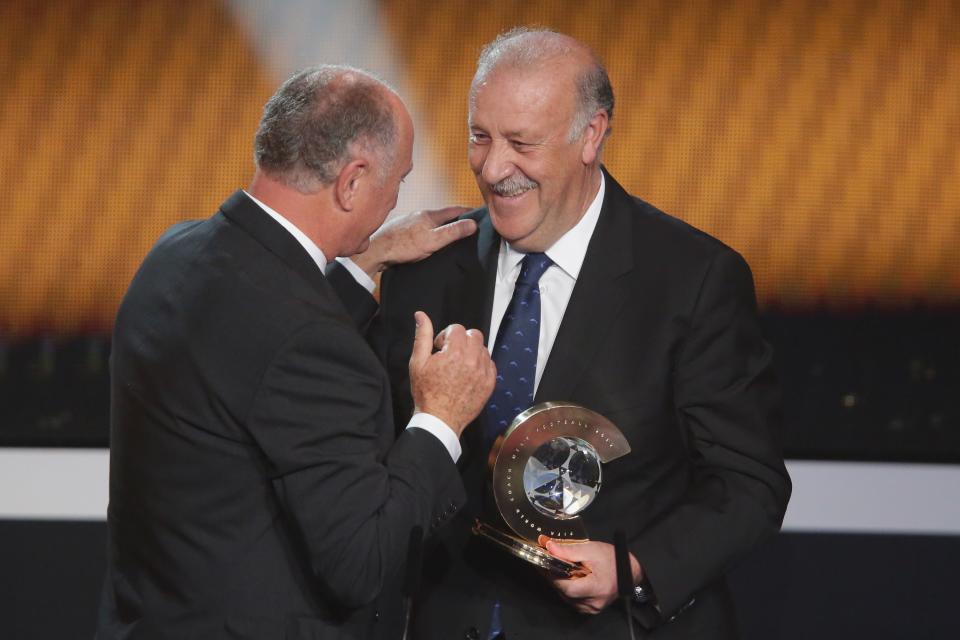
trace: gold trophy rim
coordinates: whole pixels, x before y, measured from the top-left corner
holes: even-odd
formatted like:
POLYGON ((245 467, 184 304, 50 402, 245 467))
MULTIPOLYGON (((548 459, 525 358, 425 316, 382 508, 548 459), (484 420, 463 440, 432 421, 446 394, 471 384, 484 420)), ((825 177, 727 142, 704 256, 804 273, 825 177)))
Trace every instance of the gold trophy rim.
POLYGON ((571 578, 584 577, 592 572, 580 562, 567 561, 551 554, 542 547, 530 543, 516 536, 509 534, 481 521, 476 518, 473 529, 473 533, 486 539, 504 549, 516 557, 526 561, 558 577, 571 578))

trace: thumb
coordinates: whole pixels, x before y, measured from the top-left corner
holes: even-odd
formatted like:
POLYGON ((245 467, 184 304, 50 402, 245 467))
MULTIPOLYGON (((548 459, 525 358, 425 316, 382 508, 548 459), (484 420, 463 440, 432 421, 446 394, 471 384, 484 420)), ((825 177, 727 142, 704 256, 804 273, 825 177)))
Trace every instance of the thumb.
POLYGON ((545 544, 543 545, 550 554, 559 558, 566 560, 574 560, 574 558, 569 557, 568 553, 570 546, 559 543, 552 539, 548 538, 545 544))
POLYGON ((410 367, 412 370, 420 368, 430 356, 432 352, 434 337, 432 322, 425 312, 420 311, 416 311, 414 317, 416 325, 414 342, 410 359, 410 367))

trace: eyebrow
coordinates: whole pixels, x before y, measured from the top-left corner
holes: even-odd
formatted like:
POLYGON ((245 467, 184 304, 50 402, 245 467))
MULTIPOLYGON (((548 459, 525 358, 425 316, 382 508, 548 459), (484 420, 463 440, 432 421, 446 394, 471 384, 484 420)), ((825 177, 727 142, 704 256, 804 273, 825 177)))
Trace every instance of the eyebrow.
MULTIPOLYGON (((517 138, 525 138, 530 137, 531 134, 517 130, 515 131, 507 131, 503 132, 503 137, 508 139, 517 138)), ((469 127, 471 130, 476 129, 482 130, 486 132, 485 128, 474 123, 469 123, 469 127)))

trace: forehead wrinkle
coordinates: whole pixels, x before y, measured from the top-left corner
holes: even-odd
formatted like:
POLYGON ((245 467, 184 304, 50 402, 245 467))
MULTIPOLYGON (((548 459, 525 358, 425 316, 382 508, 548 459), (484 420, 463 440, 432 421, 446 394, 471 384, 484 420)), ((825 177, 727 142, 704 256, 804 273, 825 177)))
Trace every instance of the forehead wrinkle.
POLYGON ((482 129, 486 133, 495 133, 503 138, 510 139, 520 138, 529 141, 546 141, 564 134, 569 127, 572 116, 566 116, 549 108, 549 101, 543 100, 536 105, 526 108, 520 109, 508 114, 499 114, 498 120, 491 122, 478 123, 472 113, 469 122, 470 129, 482 129))

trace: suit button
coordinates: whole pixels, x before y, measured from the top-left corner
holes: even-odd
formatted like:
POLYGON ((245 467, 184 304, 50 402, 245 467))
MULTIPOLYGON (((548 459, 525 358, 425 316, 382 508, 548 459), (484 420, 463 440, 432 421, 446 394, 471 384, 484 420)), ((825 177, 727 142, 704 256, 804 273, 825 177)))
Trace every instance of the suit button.
POLYGON ((378 610, 374 612, 373 618, 374 622, 375 622, 379 621, 380 617, 380 613, 378 610))
POLYGON ((466 640, 479 640, 480 635, 478 629, 475 627, 470 627, 466 632, 464 638, 466 640))

